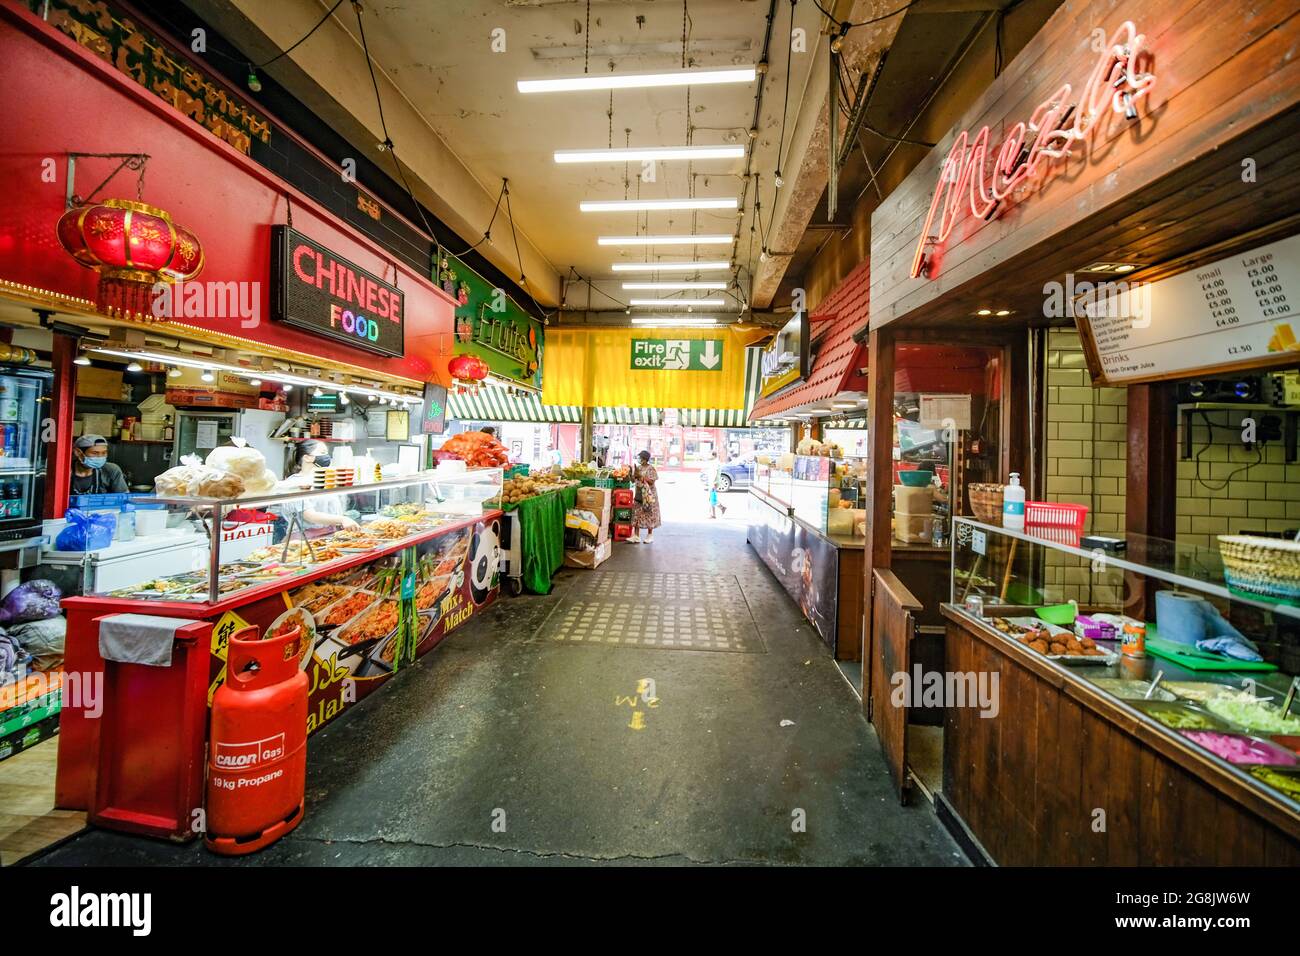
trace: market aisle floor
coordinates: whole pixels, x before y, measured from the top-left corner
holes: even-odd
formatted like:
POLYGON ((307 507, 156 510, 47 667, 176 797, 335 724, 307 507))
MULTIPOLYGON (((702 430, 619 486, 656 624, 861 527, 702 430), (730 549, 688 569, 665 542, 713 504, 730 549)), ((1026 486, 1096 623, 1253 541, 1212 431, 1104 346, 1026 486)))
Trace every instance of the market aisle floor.
MULTIPOLYGON (((858 701, 795 607, 749 550, 739 520, 666 525, 651 546, 620 544, 600 570, 562 572, 551 596, 501 600, 455 633, 416 666, 310 740, 307 819, 288 839, 240 863, 355 865, 408 864, 542 865, 667 863, 876 864, 962 865, 966 861, 927 805, 900 807, 892 792, 873 731, 861 718, 858 701), (625 602, 666 587, 728 635, 727 650, 667 649, 664 629, 627 627, 639 644, 554 640, 556 617, 572 613, 580 599, 593 614, 612 613, 611 588, 625 602), (798 810, 806 821, 806 832, 793 832, 798 810), (653 680, 653 694, 637 695, 645 679, 653 680)), ((182 848, 93 830, 39 860, 38 864, 226 864, 194 844, 182 848)))

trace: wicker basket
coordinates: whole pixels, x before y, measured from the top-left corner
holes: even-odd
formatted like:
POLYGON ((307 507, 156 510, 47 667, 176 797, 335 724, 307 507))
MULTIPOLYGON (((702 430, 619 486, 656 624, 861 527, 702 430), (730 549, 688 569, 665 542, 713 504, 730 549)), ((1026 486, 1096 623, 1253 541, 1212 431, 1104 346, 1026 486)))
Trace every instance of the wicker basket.
POLYGON ((982 522, 1000 527, 1002 523, 1003 503, 1003 492, 1006 485, 993 483, 973 483, 969 486, 969 498, 972 513, 982 522))
POLYGON ((1231 588, 1287 603, 1300 603, 1300 543, 1293 540, 1242 535, 1222 535, 1217 538, 1225 570, 1225 579, 1231 588))

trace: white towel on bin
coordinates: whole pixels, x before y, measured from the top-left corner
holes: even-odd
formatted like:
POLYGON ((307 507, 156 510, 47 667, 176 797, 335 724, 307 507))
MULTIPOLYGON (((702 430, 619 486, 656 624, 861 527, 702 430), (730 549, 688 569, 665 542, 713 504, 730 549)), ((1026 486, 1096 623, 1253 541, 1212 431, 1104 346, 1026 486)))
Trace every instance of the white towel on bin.
POLYGON ((100 625, 98 641, 101 656, 106 660, 155 666, 170 666, 175 632, 194 621, 182 619, 136 614, 117 614, 103 620, 100 625))

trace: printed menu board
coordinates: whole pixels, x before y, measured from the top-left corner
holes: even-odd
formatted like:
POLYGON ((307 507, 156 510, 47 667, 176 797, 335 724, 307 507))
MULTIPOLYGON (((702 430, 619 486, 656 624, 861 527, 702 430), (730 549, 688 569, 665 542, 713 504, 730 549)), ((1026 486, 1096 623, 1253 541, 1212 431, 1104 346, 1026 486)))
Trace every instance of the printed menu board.
POLYGON ((1221 260, 1195 270, 1151 283, 1126 284, 1123 280, 1101 285, 1098 291, 1075 309, 1094 383, 1119 385, 1300 363, 1300 239, 1299 235, 1221 260))

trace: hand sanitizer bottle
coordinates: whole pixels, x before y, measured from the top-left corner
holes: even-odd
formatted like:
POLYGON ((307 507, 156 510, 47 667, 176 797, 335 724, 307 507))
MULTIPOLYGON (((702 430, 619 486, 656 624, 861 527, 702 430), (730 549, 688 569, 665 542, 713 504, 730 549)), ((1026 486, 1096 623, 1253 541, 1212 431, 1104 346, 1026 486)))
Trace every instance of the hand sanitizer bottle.
POLYGON ((1010 473, 1010 483, 1004 487, 1002 526, 1009 530, 1023 530, 1025 526, 1025 509, 1026 493, 1020 482, 1020 473, 1010 473))

